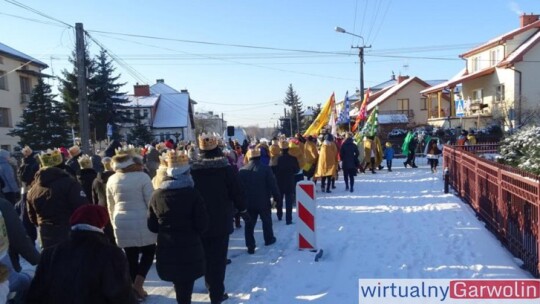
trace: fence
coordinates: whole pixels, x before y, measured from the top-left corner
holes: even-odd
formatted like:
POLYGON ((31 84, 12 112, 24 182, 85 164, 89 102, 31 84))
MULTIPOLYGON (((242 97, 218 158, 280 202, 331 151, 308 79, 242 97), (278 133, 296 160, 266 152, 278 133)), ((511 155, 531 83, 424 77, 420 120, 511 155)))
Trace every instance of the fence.
POLYGON ((469 203, 486 225, 514 255, 521 259, 524 263, 523 267, 532 273, 535 277, 540 277, 540 176, 535 175, 521 170, 484 159, 474 154, 495 152, 493 145, 455 146, 445 145, 443 152, 443 165, 449 169, 451 185, 462 198, 469 203))

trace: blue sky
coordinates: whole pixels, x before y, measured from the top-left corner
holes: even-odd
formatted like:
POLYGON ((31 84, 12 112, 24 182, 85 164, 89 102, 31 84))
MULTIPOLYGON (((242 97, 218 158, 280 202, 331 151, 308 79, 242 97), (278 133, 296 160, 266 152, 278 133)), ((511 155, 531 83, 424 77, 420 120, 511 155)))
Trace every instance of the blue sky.
MULTIPOLYGON (((119 0, 69 1, 65 0, 33 1, 16 0, 27 6, 71 25, 81 21, 90 34, 137 73, 129 72, 128 68, 115 64, 126 85, 124 91, 132 93, 135 82, 153 84, 157 78, 177 89, 188 89, 192 98, 197 101, 196 111, 212 111, 223 114, 229 124, 272 126, 283 112, 283 101, 288 85, 292 84, 304 106, 324 103, 334 91, 338 99, 359 87, 358 50, 350 48, 362 43, 359 38, 333 31, 337 25, 364 38, 365 44, 373 47, 366 51, 364 70, 365 88, 389 80, 392 73, 419 77, 425 80, 449 79, 465 65, 458 55, 478 44, 519 27, 519 13, 540 13, 540 2, 536 0, 461 0, 447 1, 425 0, 266 0, 208 0, 204 1, 162 0, 119 0), (175 41, 110 34, 119 33, 169 38, 175 41)), ((65 26, 12 4, 15 0, 0 0, 0 41, 49 64, 48 74, 60 75, 62 69, 72 69, 67 59, 74 47, 74 31, 65 26)), ((96 44, 92 43, 91 54, 99 53, 96 44)))

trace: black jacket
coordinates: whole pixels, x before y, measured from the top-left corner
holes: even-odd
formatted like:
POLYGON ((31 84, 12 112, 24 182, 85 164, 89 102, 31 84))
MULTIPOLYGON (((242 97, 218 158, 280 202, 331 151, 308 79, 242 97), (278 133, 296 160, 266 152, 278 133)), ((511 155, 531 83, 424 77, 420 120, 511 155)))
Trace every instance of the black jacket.
POLYGON ((78 159, 81 157, 82 153, 79 153, 79 154, 70 158, 66 161, 66 166, 72 169, 76 176, 80 174, 80 170, 81 170, 80 166, 78 162, 78 159))
POLYGON ((152 196, 149 206, 148 229, 154 233, 158 233, 156 257, 156 269, 160 278, 165 281, 179 281, 183 282, 195 280, 205 274, 205 257, 201 238, 201 234, 206 230, 208 223, 205 205, 201 194, 193 187, 179 184, 177 180, 166 179, 162 184, 162 188, 155 191, 152 196))
POLYGON ((294 193, 296 184, 295 180, 295 176, 298 172, 300 170, 297 159, 288 153, 288 149, 283 149, 285 150, 281 150, 281 154, 277 160, 277 165, 275 171, 277 181, 281 194, 287 194, 294 193))
POLYGON ((209 221, 209 225, 208 230, 202 236, 221 236, 229 234, 233 212, 233 204, 236 209, 240 211, 246 210, 244 196, 237 174, 229 164, 227 159, 222 156, 208 159, 204 158, 194 163, 193 162, 191 174, 195 183, 195 188, 200 192, 204 199, 207 210, 209 221))
POLYGON ((121 249, 109 243, 104 234, 91 231, 72 231, 69 240, 51 248, 46 249, 42 252, 42 256, 29 290, 26 303, 31 304, 41 303, 46 304, 66 303, 77 304, 93 304, 97 303, 126 304, 138 303, 134 295, 128 269, 127 261, 121 249))
POLYGON ((96 202, 93 201, 92 188, 93 182, 94 180, 97 176, 97 171, 92 168, 84 168, 86 169, 81 169, 78 175, 77 174, 77 178, 86 196, 90 202, 95 204, 96 202))
POLYGON ((352 138, 347 138, 341 147, 340 152, 340 158, 342 162, 342 167, 344 170, 353 169, 357 168, 357 164, 359 153, 358 147, 353 142, 352 138))
POLYGON ((260 159, 256 158, 255 159, 251 159, 249 163, 239 170, 238 174, 245 193, 247 209, 250 210, 260 210, 266 208, 270 209, 271 207, 270 197, 273 196, 276 201, 280 199, 280 195, 277 183, 270 167, 262 163, 260 159))
POLYGON ((115 150, 122 147, 121 143, 117 140, 112 140, 106 148, 104 152, 104 155, 107 157, 112 157, 114 156, 116 152, 115 150))
POLYGON ((34 179, 35 174, 39 169, 39 164, 35 158, 33 153, 32 155, 23 158, 22 163, 18 170, 18 176, 19 180, 27 186, 30 186, 34 179))
POLYGON ((80 206, 89 202, 82 189, 79 183, 63 170, 55 167, 42 169, 37 172, 35 180, 27 195, 28 213, 31 222, 35 225, 40 226, 40 234, 44 248, 54 245, 67 239, 70 230, 69 219, 74 210, 80 206))

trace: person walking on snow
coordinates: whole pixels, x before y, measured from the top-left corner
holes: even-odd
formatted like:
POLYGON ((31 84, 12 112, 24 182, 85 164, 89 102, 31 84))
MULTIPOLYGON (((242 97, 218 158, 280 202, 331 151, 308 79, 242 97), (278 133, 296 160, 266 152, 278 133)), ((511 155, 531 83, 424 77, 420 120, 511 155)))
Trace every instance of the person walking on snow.
POLYGON ((342 167, 346 189, 346 191, 350 190, 351 194, 354 190, 354 177, 357 175, 358 159, 359 152, 357 146, 353 143, 352 135, 348 133, 345 140, 342 145, 340 151, 340 156, 342 163, 342 167))
POLYGON ((388 172, 392 172, 392 163, 394 156, 395 152, 390 142, 387 142, 385 146, 386 146, 384 150, 384 159, 386 159, 387 169, 388 167, 388 172))

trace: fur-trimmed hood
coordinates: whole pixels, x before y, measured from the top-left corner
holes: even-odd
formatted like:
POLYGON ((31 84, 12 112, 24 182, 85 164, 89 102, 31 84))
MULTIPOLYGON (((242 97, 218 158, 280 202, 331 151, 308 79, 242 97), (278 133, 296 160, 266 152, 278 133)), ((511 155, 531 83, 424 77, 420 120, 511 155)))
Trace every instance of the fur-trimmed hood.
POLYGON ((198 160, 192 164, 191 169, 192 171, 204 169, 219 168, 221 168, 229 166, 229 162, 225 156, 221 156, 223 157, 219 157, 206 159, 205 158, 198 160))

